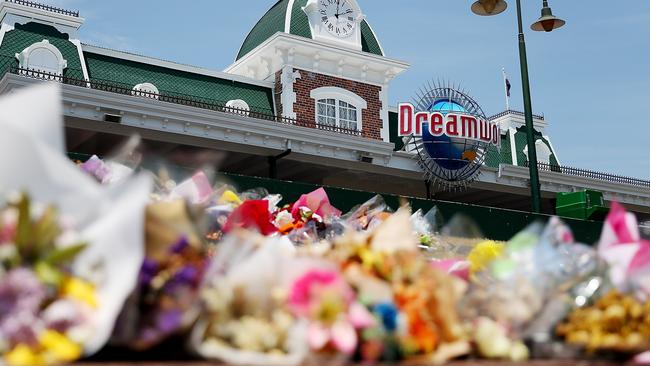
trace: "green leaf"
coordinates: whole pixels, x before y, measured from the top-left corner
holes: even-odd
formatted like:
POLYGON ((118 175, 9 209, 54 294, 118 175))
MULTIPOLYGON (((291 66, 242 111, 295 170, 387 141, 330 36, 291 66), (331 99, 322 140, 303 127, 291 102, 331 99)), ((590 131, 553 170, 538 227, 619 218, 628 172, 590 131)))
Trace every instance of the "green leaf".
POLYGON ((59 226, 57 217, 58 213, 54 206, 48 206, 39 220, 35 223, 33 231, 34 237, 35 250, 40 253, 54 247, 54 243, 57 237, 61 234, 61 230, 59 226))
POLYGON ((26 254, 30 253, 32 249, 30 244, 31 239, 30 235, 31 229, 31 218, 30 207, 31 203, 29 197, 23 193, 20 198, 17 207, 19 213, 18 217, 16 237, 15 241, 18 248, 21 253, 26 254))
POLYGON ((59 265, 66 264, 71 261, 83 250, 87 247, 87 243, 80 243, 64 248, 60 249, 56 249, 50 252, 43 260, 46 264, 54 266, 59 265))
POLYGON ((59 287, 62 283, 65 277, 63 272, 51 265, 43 261, 36 262, 34 269, 36 274, 40 281, 48 285, 59 287))

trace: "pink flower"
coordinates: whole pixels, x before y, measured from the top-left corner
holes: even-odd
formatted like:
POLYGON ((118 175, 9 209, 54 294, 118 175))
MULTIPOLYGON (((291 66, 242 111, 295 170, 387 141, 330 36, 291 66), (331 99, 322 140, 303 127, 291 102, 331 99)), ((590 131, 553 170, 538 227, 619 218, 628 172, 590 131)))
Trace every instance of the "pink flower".
POLYGON ((321 217, 326 218, 330 216, 335 217, 340 217, 342 212, 331 205, 327 194, 323 188, 320 188, 310 193, 302 196, 296 201, 292 207, 291 213, 296 220, 300 219, 300 208, 305 207, 309 208, 314 213, 321 217))
POLYGON ((641 239, 637 221, 634 215, 628 212, 619 204, 614 202, 605 223, 598 248, 600 257, 610 265, 610 279, 619 290, 626 291, 635 291, 642 302, 650 299, 650 242, 641 239))
POLYGON ((357 346, 358 341, 357 330, 374 326, 375 320, 371 313, 363 306, 355 301, 355 296, 352 290, 339 273, 333 270, 314 270, 306 273, 293 283, 289 297, 289 306, 296 315, 307 318, 310 322, 307 336, 307 340, 311 348, 315 350, 321 350, 330 344, 342 353, 349 354, 353 353, 357 346))
POLYGON ((328 297, 332 297, 328 300, 335 300, 340 299, 344 310, 354 300, 354 295, 351 289, 341 277, 339 273, 333 270, 314 270, 306 273, 294 282, 289 297, 289 305, 294 312, 299 315, 309 317, 316 309, 321 301, 328 297))

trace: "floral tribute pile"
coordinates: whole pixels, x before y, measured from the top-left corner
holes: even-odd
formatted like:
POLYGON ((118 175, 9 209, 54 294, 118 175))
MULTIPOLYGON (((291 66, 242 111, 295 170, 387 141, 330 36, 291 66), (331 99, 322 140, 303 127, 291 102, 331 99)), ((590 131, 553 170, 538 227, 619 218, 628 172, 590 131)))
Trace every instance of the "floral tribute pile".
POLYGON ((284 203, 283 198, 260 189, 242 192, 199 171, 176 183, 162 170, 154 174, 138 164, 123 165, 119 160, 94 157, 77 165, 63 155, 63 138, 61 116, 57 87, 52 85, 0 100, 0 256, 0 363, 12 366, 66 364, 99 351, 108 343, 145 352, 174 337, 186 337, 187 353, 234 365, 341 365, 349 362, 441 364, 456 358, 481 358, 512 361, 554 357, 587 358, 606 354, 648 363, 650 332, 650 243, 642 238, 635 217, 614 203, 596 247, 575 242, 569 228, 557 218, 532 225, 505 243, 485 239, 468 220, 454 219, 441 226, 437 211, 413 213, 406 203, 394 212, 379 195, 344 214, 333 205, 323 187, 302 195, 296 202, 284 203), (18 107, 41 100, 42 108, 22 119, 18 107), (31 164, 23 167, 12 156, 30 157, 31 164))

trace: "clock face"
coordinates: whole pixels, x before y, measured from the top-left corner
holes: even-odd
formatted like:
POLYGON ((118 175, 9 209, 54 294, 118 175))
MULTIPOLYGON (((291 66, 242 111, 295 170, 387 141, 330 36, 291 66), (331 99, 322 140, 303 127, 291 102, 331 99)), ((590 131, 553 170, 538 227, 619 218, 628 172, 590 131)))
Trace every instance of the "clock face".
POLYGON ((344 38, 351 35, 355 29, 356 25, 356 20, 357 14, 348 0, 319 0, 319 14, 322 24, 329 33, 340 38, 344 38))

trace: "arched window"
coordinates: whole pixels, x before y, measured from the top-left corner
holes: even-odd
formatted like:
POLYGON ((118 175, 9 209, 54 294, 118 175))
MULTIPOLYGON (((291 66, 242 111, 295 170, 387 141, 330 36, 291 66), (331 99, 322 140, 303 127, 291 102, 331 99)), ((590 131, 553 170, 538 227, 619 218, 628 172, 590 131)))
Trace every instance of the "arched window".
POLYGON ((359 96, 345 89, 333 87, 323 87, 312 90, 310 94, 316 103, 315 108, 315 119, 317 126, 322 126, 335 127, 353 130, 362 131, 361 109, 362 110, 367 108, 367 102, 359 96))
POLYGON ((47 40, 43 40, 43 41, 35 43, 23 50, 22 52, 15 55, 19 62, 19 68, 26 70, 32 70, 57 75, 62 75, 64 70, 67 66, 67 62, 63 57, 60 51, 47 40))
POLYGON ((137 96, 155 99, 159 99, 160 93, 158 89, 154 84, 150 83, 141 83, 133 87, 132 95, 137 96))

